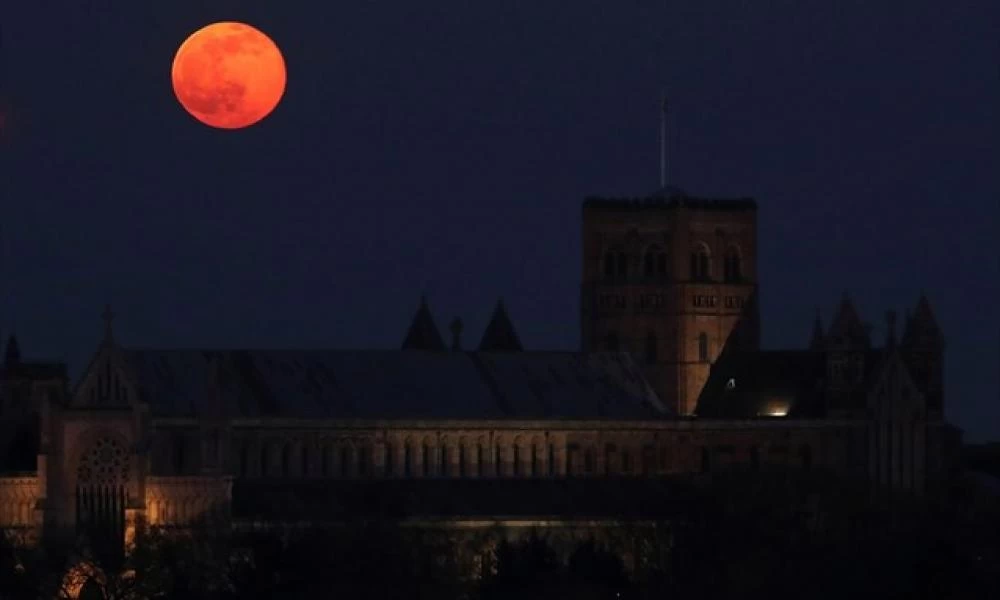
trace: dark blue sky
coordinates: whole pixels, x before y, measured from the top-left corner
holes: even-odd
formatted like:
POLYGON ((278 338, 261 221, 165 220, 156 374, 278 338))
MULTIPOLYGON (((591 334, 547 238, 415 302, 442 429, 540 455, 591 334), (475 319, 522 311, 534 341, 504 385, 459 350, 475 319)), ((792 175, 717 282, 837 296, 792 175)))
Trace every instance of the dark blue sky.
POLYGON ((115 329, 123 343, 140 346, 396 347, 424 291, 442 328, 457 314, 466 322, 466 341, 476 342, 498 296, 503 295, 523 339, 529 348, 578 347, 581 200, 588 195, 642 195, 657 187, 658 91, 665 86, 671 98, 670 180, 693 194, 758 198, 763 334, 767 347, 805 345, 817 306, 827 319, 845 289, 882 339, 885 309, 906 310, 926 290, 947 338, 947 411, 970 439, 1000 438, 1000 270, 998 186, 1000 123, 1000 5, 995 0, 882 2, 864 0, 663 2, 594 0, 309 2, 303 1, 103 2, 4 2, 0 12, 3 41, 1 84, 12 108, 0 182, 5 244, 0 329, 17 332, 26 355, 69 360, 76 374, 100 341, 102 306, 110 299, 119 315, 115 329), (208 129, 187 115, 174 99, 168 74, 175 49, 189 33, 214 20, 244 20, 272 35, 286 56, 289 84, 281 106, 260 125, 238 133, 208 129))

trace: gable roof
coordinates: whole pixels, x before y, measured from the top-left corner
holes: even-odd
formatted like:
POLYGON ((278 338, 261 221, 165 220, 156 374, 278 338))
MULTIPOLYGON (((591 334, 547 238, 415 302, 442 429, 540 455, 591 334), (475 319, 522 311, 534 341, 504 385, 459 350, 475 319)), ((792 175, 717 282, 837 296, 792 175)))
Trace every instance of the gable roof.
POLYGON ((508 315, 502 299, 498 303, 484 333, 478 349, 485 352, 516 352, 523 351, 523 347, 508 315))
POLYGON ((277 350, 152 350, 122 349, 141 397, 156 416, 198 417, 222 409, 228 416, 261 418, 461 419, 644 419, 665 416, 667 412, 628 353, 590 354, 567 352, 497 353, 413 351, 277 350))

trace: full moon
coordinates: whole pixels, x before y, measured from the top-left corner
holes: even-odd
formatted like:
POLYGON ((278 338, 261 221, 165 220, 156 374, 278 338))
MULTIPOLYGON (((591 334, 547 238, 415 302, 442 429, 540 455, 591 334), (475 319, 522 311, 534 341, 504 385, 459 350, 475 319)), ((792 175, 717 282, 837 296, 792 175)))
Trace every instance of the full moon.
POLYGON ((173 61, 171 74, 174 93, 184 109, 203 124, 222 129, 241 129, 257 123, 273 111, 283 95, 286 83, 286 72, 284 60, 277 46, 268 36, 252 26, 237 22, 218 22, 202 28, 190 35, 180 46, 173 61))

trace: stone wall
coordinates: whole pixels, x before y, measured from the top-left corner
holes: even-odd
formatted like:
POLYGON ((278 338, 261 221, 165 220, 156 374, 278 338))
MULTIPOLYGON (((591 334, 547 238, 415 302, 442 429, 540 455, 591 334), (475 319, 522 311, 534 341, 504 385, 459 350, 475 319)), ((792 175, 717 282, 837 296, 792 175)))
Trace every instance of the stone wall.
POLYGON ((228 519, 232 494, 231 479, 227 477, 209 476, 186 476, 184 477, 151 477, 146 480, 146 511, 145 518, 148 524, 156 526, 188 526, 202 521, 217 522, 228 519))
POLYGON ((37 525, 35 511, 39 496, 38 478, 33 476, 17 476, 0 478, 0 528, 32 528, 37 525))

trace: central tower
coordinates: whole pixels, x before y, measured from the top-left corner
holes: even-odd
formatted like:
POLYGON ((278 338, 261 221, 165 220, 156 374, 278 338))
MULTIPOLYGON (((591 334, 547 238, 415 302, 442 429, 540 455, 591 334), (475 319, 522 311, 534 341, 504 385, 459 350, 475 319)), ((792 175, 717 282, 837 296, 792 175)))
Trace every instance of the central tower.
POLYGON ((668 188, 653 196, 639 199, 588 198, 583 205, 581 319, 581 342, 583 351, 627 351, 644 366, 645 374, 662 401, 681 415, 695 414, 697 400, 714 361, 741 316, 749 320, 744 324, 753 335, 741 336, 742 343, 758 346, 759 317, 754 299, 757 286, 756 203, 751 199, 694 199, 675 189, 668 188))

